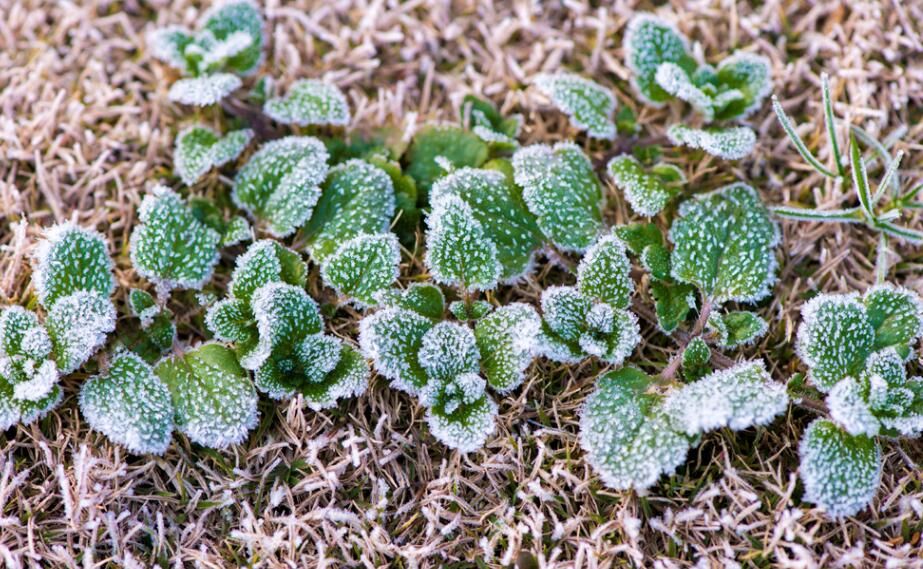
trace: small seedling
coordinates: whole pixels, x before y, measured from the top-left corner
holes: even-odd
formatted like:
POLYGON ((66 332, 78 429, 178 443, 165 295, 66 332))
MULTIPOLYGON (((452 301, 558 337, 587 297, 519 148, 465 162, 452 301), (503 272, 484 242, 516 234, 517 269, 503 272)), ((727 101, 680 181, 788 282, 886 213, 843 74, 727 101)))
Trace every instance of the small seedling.
POLYGON ((193 185, 213 168, 219 167, 237 158, 249 144, 253 136, 253 132, 249 129, 245 129, 233 131, 222 137, 213 130, 203 125, 198 124, 186 128, 177 135, 174 150, 174 169, 186 185, 193 185))
POLYGON ((626 199, 637 214, 649 217, 656 215, 663 210, 669 202, 679 195, 681 186, 687 182, 681 169, 671 164, 659 162, 647 170, 633 155, 623 154, 610 159, 607 168, 617 187, 623 191, 626 199))
POLYGON ((923 430, 923 378, 906 376, 905 365, 923 332, 923 300, 914 292, 887 284, 872 287, 862 296, 855 294, 817 296, 804 306, 796 346, 799 356, 808 368, 808 378, 817 389, 825 393, 830 417, 817 419, 807 429, 800 444, 801 465, 800 474, 805 486, 805 499, 818 505, 835 518, 853 515, 867 507, 877 492, 881 476, 881 437, 919 437, 923 430))
POLYGON ((336 85, 317 80, 309 79, 295 82, 284 97, 272 98, 265 102, 264 109, 265 114, 279 123, 296 125, 304 127, 313 125, 348 126, 351 119, 349 106, 345 96, 336 85))
POLYGON ((169 92, 169 98, 173 101, 186 105, 207 106, 218 102, 242 85, 240 77, 250 74, 258 68, 261 62, 264 42, 263 21, 258 7, 251 0, 230 0, 211 9, 200 18, 195 33, 177 25, 156 30, 148 35, 148 46, 155 57, 180 71, 185 76, 173 84, 169 92))
POLYGON ((568 116, 572 125, 580 130, 586 130, 588 137, 609 140, 615 139, 616 127, 613 117, 616 107, 616 99, 609 90, 591 80, 572 73, 561 72, 552 74, 546 73, 537 74, 532 83, 559 109, 568 116))
POLYGON ((131 350, 150 363, 156 360, 173 347, 176 337, 176 328, 173 322, 174 313, 169 309, 159 304, 154 297, 145 291, 138 289, 130 289, 128 296, 128 303, 132 316, 140 320, 140 336, 137 342, 131 346, 131 350))
POLYGON ((504 118, 491 102, 472 95, 466 95, 463 100, 460 111, 460 118, 462 126, 472 132, 496 151, 504 151, 513 150, 518 147, 518 139, 523 121, 522 116, 518 114, 504 118))

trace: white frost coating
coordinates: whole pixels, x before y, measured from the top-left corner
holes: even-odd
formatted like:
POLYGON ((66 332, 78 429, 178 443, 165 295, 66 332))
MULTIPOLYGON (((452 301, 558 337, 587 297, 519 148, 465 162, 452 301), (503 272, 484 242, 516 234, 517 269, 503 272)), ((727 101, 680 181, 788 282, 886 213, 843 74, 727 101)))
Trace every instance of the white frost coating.
MULTIPOLYGON (((35 402, 39 401, 48 395, 57 384, 60 377, 55 363, 51 360, 45 360, 39 364, 37 368, 33 370, 33 374, 29 380, 21 382, 15 383, 13 387, 13 398, 17 400, 35 402)), ((7 367, 4 363, 0 361, 0 368, 7 367)), ((7 375, 0 370, 0 376, 7 375)), ((32 367, 30 361, 27 367, 32 367)), ((4 358, 0 355, 0 359, 4 358)))
POLYGON ((168 97, 171 101, 186 105, 198 106, 202 107, 212 105, 219 102, 242 85, 242 81, 238 76, 228 73, 217 73, 215 74, 191 78, 183 78, 176 81, 171 87, 168 93, 168 97))
POLYGON ((257 289, 252 296, 251 308, 256 320, 259 337, 257 346, 240 360, 241 366, 249 370, 256 370, 268 360, 276 344, 287 339, 290 335, 318 332, 320 318, 316 302, 302 288, 282 282, 271 282, 257 289), (305 329, 291 329, 290 326, 303 324, 305 329), (289 314, 284 313, 291 310, 289 314))
MULTIPOLYGON (((482 389, 480 401, 475 401, 475 405, 471 406, 471 411, 461 420, 455 420, 451 418, 437 413, 433 407, 427 407, 426 420, 431 432, 435 438, 447 446, 463 453, 472 452, 482 447, 496 429, 497 404, 488 396, 484 394, 482 389)), ((485 381, 475 374, 470 374, 457 378, 453 383, 460 385, 459 389, 463 394, 471 390, 461 385, 474 383, 474 378, 485 381)), ((468 396, 463 395, 461 399, 466 400, 468 396)))
POLYGON ((499 261, 496 245, 488 238, 482 224, 475 218, 470 206, 455 195, 444 195, 432 205, 432 210, 427 218, 426 244, 427 248, 424 258, 424 262, 435 281, 445 285, 458 286, 471 290, 489 290, 495 287, 500 277, 502 268, 499 261))
POLYGON ((599 239, 586 253, 579 263, 577 270, 577 287, 582 294, 608 304, 617 309, 624 309, 629 306, 631 296, 634 290, 634 283, 630 276, 630 264, 624 242, 613 234, 608 234, 599 239))
POLYGON ((906 328, 906 344, 911 346, 923 336, 923 299, 913 290, 890 283, 882 283, 870 287, 863 296, 863 300, 869 311, 886 311, 891 327, 906 328))
POLYGON ((181 51, 178 50, 176 40, 180 37, 192 38, 192 32, 186 28, 180 26, 172 25, 162 28, 153 30, 146 35, 146 44, 152 56, 185 73, 190 71, 188 67, 186 59, 181 51))
POLYGON ((568 116, 572 124, 579 129, 587 131, 588 137, 611 140, 615 138, 616 126, 612 119, 616 106, 616 100, 609 90, 593 81, 572 73, 561 72, 553 74, 541 73, 534 78, 533 83, 543 94, 550 98, 557 107, 568 116))
POLYGON ((848 377, 838 382, 831 390, 825 399, 832 419, 836 422, 847 432, 852 435, 863 435, 872 436, 877 435, 880 429, 880 423, 873 413, 862 394, 862 388, 854 378, 848 377))
POLYGON ((186 185, 192 185, 212 168, 219 167, 237 158, 253 138, 253 131, 249 129, 233 131, 222 137, 215 130, 200 124, 196 124, 185 128, 177 135, 174 146, 174 168, 186 185))
POLYGON ((706 94, 693 83, 687 72, 673 62, 664 62, 657 69, 655 78, 658 85, 668 93, 681 99, 692 105, 696 110, 702 114, 705 121, 710 123, 714 118, 714 109, 712 97, 706 94))
POLYGON ((400 308, 387 308, 365 317, 360 321, 359 332, 359 344, 363 355, 372 362, 377 372, 389 380, 394 388, 416 395, 427 382, 427 378, 417 359, 423 337, 433 326, 433 321, 411 310, 400 308))
POLYGON ((210 44, 210 48, 202 54, 201 64, 204 68, 208 68, 236 55, 250 47, 253 43, 253 39, 248 32, 240 31, 236 31, 227 36, 224 40, 213 40, 210 44))
POLYGON ((757 141, 755 132, 748 127, 741 126, 716 129, 699 129, 680 124, 669 126, 666 134, 672 144, 701 149, 713 156, 727 160, 736 160, 741 159, 751 154, 757 141))
POLYGON ((321 266, 321 277, 325 283, 335 289, 338 295, 346 296, 361 309, 373 305, 376 294, 388 288, 400 275, 399 267, 401 258, 400 247, 397 237, 391 232, 375 235, 361 234, 343 243, 331 257, 327 258, 321 266))
POLYGON ((757 82, 758 88, 750 94, 754 97, 751 102, 736 119, 744 119, 760 108, 764 100, 772 92, 771 61, 763 55, 738 51, 723 60, 718 64, 718 71, 734 66, 745 68, 751 80, 749 86, 753 87, 753 82, 757 82))
POLYGON ((57 301, 48 313, 45 324, 54 347, 55 359, 62 374, 67 374, 79 368, 104 344, 108 333, 114 331, 117 315, 114 307, 110 300, 96 292, 79 291, 57 301))
POLYGON ((481 366, 492 388, 501 394, 507 393, 519 386, 524 380, 526 370, 536 355, 538 338, 541 332, 541 320, 534 308, 526 304, 516 302, 502 307, 478 321, 474 332, 480 354, 481 366))
POLYGON ((478 373, 480 356, 474 335, 470 328, 455 322, 439 322, 423 336, 417 357, 421 367, 431 377, 441 380, 447 380, 464 373, 478 373))
POLYGON ((623 41, 623 48, 626 64, 632 72, 631 77, 631 84, 637 96, 646 104, 658 108, 664 105, 666 101, 656 101, 651 99, 639 80, 656 71, 662 61, 666 60, 674 61, 686 55, 689 50, 689 41, 677 28, 674 24, 647 12, 635 13, 627 26, 623 41), (670 37, 670 43, 666 45, 661 43, 655 44, 656 51, 650 49, 646 43, 652 40, 650 31, 658 29, 665 30, 670 37), (666 57, 657 54, 658 50, 665 52, 666 57))
POLYGON ((730 368, 714 372, 695 382, 684 386, 670 393, 663 403, 663 410, 675 428, 691 436, 726 427, 736 430, 765 425, 787 409, 788 399, 784 385, 773 381, 761 360, 738 364, 730 368))
MULTIPOLYGON (((629 154, 622 154, 611 159, 607 165, 607 170, 617 187, 622 190, 633 210, 640 215, 651 217, 658 214, 666 205, 673 196, 661 180, 651 173, 644 170, 636 158, 629 154)), ((683 173, 677 169, 681 177, 683 173)))
POLYGON ((272 119, 283 124, 294 124, 299 126, 320 125, 349 126, 351 119, 349 107, 346 97, 337 86, 320 80, 306 79, 295 82, 284 97, 271 98, 264 104, 264 112, 272 119))
POLYGON ((109 256, 105 238, 97 231, 81 227, 69 222, 57 224, 46 230, 44 239, 35 248, 32 279, 39 301, 46 309, 50 309, 56 300, 79 290, 96 291, 108 298, 115 289, 116 283, 112 272, 113 262, 109 256))

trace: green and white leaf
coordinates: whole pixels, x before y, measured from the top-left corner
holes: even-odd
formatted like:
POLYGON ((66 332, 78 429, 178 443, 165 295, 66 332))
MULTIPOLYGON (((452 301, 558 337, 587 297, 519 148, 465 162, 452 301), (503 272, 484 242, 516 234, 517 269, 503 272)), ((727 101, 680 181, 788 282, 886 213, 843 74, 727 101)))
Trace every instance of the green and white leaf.
POLYGON ((878 350, 892 346, 909 356, 909 349, 923 334, 923 301, 917 293, 911 290, 885 283, 870 288, 863 297, 868 319, 875 331, 875 339, 874 350, 878 350))
POLYGON ((292 124, 304 127, 314 125, 348 126, 351 119, 349 107, 346 97, 336 85, 323 81, 311 79, 304 79, 294 82, 285 96, 269 99, 264 106, 264 113, 275 121, 284 124, 292 124))
MULTIPOLYGON (((622 154, 613 158, 607 165, 607 169, 617 187, 622 190, 634 211, 640 215, 650 217, 659 213, 678 193, 675 187, 658 175, 657 171, 647 172, 634 156, 627 154, 622 154)), ((678 182, 684 183, 685 179, 681 171, 672 166, 672 173, 674 177, 678 173, 678 182)), ((671 168, 671 165, 661 164, 661 169, 671 168)))
POLYGON ((68 374, 79 368, 104 344, 109 333, 115 330, 116 318, 115 308, 108 298, 95 291, 79 291, 57 301, 47 313, 45 325, 53 346, 53 356, 57 366, 62 374, 68 374))
POLYGON ((199 23, 200 35, 208 32, 217 42, 225 42, 245 34, 250 41, 236 43, 245 47, 226 51, 226 57, 217 57, 213 54, 211 59, 216 61, 220 60, 223 68, 242 75, 248 75, 258 68, 263 56, 262 51, 265 43, 263 19, 257 4, 251 0, 230 0, 217 4, 203 15, 199 23))
POLYGON ((476 134, 453 125, 425 125, 415 133, 412 144, 406 155, 407 164, 406 173, 414 179, 420 192, 420 203, 427 203, 429 199, 429 191, 435 181, 448 173, 444 167, 447 165, 454 169, 466 167, 481 167, 489 158, 489 146, 476 134))
POLYGON ((235 75, 228 73, 217 73, 208 75, 180 79, 173 83, 168 92, 168 99, 174 102, 185 105, 204 107, 218 103, 240 87, 242 83, 241 79, 235 75))
POLYGON ((714 97, 704 92, 694 83, 691 75, 677 64, 670 62, 664 62, 657 69, 655 75, 655 81, 665 93, 685 101, 694 107, 703 117, 706 122, 711 122, 715 119, 714 97))
POLYGON ((363 355, 372 362, 377 372, 389 380, 392 387, 415 395, 427 384, 428 377, 418 358, 424 337, 434 326, 433 321, 412 310, 403 308, 387 308, 365 317, 360 321, 359 332, 359 344, 363 355))
POLYGON ((609 90, 593 81, 572 73, 560 72, 558 73, 541 73, 534 77, 533 83, 555 106, 569 117, 572 125, 581 130, 586 130, 588 137, 611 140, 615 138, 616 128, 613 117, 616 106, 616 99, 609 90))
POLYGON ((715 111, 716 120, 740 119, 745 118, 760 108, 772 89, 771 63, 765 56, 744 52, 736 52, 719 63, 716 76, 716 81, 721 92, 738 91, 743 96, 723 106, 716 106, 715 111))
POLYGON ((707 343, 700 337, 696 337, 689 341, 682 353, 682 358, 681 362, 683 377, 687 383, 698 380, 711 373, 712 369, 710 365, 711 351, 707 343))
POLYGON ((611 234, 602 237, 587 251, 577 268, 577 287, 582 294, 591 299, 605 303, 616 309, 624 309, 629 306, 634 287, 630 274, 631 267, 623 241, 611 234))
POLYGON ((881 425, 863 394, 863 387, 857 380, 851 377, 847 377, 833 386, 826 398, 826 403, 830 413, 830 417, 844 430, 852 436, 865 435, 871 437, 878 435, 881 425))
POLYGON ((461 123, 486 143, 499 150, 508 150, 515 149, 518 145, 517 139, 522 125, 522 116, 518 114, 507 117, 503 117, 492 103, 488 101, 469 94, 464 97, 460 110, 461 123))
POLYGON ((480 364, 490 386, 502 394, 513 390, 524 381, 524 373, 534 358, 541 327, 541 319, 531 306, 521 303, 513 303, 501 307, 477 322, 474 333, 480 356, 480 364))
POLYGON ((58 300, 79 291, 94 292, 107 299, 115 289, 115 282, 112 272, 113 264, 108 252, 106 241, 102 235, 93 230, 82 228, 71 223, 62 223, 47 229, 45 237, 37 246, 33 266, 33 282, 39 302, 49 311, 58 300))
POLYGON ((445 299, 440 287, 427 283, 413 283, 405 290, 393 289, 379 292, 376 299, 379 305, 386 307, 401 308, 413 311, 432 320, 441 320, 445 309, 445 299))
POLYGON ((475 321, 479 320, 491 312, 494 307, 487 301, 481 300, 467 302, 463 301, 454 301, 450 303, 448 307, 449 311, 454 317, 460 321, 475 321))
POLYGON ((252 295, 251 307, 257 326, 259 341, 254 348, 239 358, 241 366, 249 370, 257 370, 271 358, 281 355, 287 356, 305 337, 321 333, 323 329, 323 320, 316 302, 300 287, 280 282, 272 282, 260 288, 252 295))
POLYGON ((253 131, 249 129, 244 129, 232 131, 222 137, 212 129, 203 125, 197 124, 186 128, 177 135, 174 150, 174 169, 186 185, 193 185, 212 168, 219 167, 237 158, 249 144, 253 137, 253 131))
POLYGON ((695 288, 691 285, 684 283, 674 283, 652 279, 650 286, 651 294, 655 302, 655 312, 657 316, 659 328, 666 334, 671 334, 687 317, 690 311, 696 307, 695 288))
POLYGON ((465 290, 489 290, 495 287, 501 275, 502 268, 499 261, 497 247, 490 239, 484 227, 476 218, 471 208, 457 196, 443 195, 435 202, 427 220, 425 264, 436 283, 459 287, 465 290))
POLYGON ((228 289, 231 297, 249 303, 255 291, 268 283, 281 282, 303 288, 306 284, 308 268, 299 253, 283 246, 278 242, 266 239, 254 242, 237 260, 228 289))
POLYGON ((481 448, 496 428, 497 405, 485 392, 485 380, 472 371, 448 378, 432 381, 421 391, 420 400, 427 407, 426 420, 431 432, 435 438, 447 446, 465 453, 471 452, 481 448))
POLYGON ((768 323, 757 314, 747 311, 734 311, 723 314, 712 313, 708 320, 708 328, 717 338, 717 344, 723 348, 732 348, 753 343, 765 335, 768 330, 768 323))
POLYGON ((475 336, 471 329, 461 324, 453 322, 440 322, 427 331, 422 338, 417 356, 420 366, 429 378, 442 382, 447 381, 461 374, 472 373, 476 374, 479 370, 480 353, 478 349, 475 336))
POLYGON ((802 322, 797 333, 796 348, 799 357, 809 369, 809 376, 814 385, 823 392, 827 392, 838 382, 847 376, 856 377, 865 369, 866 361, 875 346, 875 331, 866 314, 864 306, 856 294, 840 295, 818 295, 802 307, 802 322))
POLYGON ((690 75, 696 70, 696 63, 689 53, 688 39, 678 31, 675 26, 649 13, 642 12, 635 15, 629 23, 623 41, 626 65, 632 72, 631 82, 640 98, 650 105, 659 106, 670 99, 670 94, 666 92, 657 84, 656 74, 662 63, 674 63, 690 75))
POLYGON ((715 157, 727 160, 739 160, 751 154, 756 146, 756 133, 748 127, 741 126, 718 128, 695 128, 680 124, 676 124, 669 127, 666 134, 671 143, 678 146, 686 146, 702 150, 715 157))
POLYGON ((387 289, 398 277, 401 257, 399 245, 396 236, 390 232, 377 235, 360 235, 342 244, 333 255, 321 265, 321 275, 325 283, 334 288, 340 295, 348 297, 366 307, 376 304, 375 298, 378 293, 387 289))

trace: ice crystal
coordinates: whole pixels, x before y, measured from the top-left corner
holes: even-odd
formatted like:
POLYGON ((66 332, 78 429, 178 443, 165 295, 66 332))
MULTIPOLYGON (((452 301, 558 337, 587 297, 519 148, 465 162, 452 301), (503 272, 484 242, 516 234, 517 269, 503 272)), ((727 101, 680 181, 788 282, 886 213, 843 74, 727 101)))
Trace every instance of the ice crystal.
POLYGON ((674 166, 661 163, 654 166, 650 171, 646 171, 636 158, 626 153, 613 158, 607 165, 607 170, 612 177, 616 186, 624 192, 626 198, 635 212, 641 215, 649 217, 658 214, 677 193, 676 185, 685 183, 685 177, 681 170, 674 166))
POLYGON ((426 420, 431 432, 435 438, 447 446, 465 453, 474 451, 482 447, 488 438, 496 429, 497 404, 485 393, 485 380, 475 373, 463 373, 449 378, 432 381, 424 388, 420 396, 422 403, 427 407, 426 420))
POLYGON ((325 261, 321 269, 321 275, 324 281, 335 289, 339 294, 353 299, 364 306, 376 304, 375 296, 380 292, 387 289, 399 276, 400 251, 396 236, 390 232, 377 235, 363 234, 343 243, 332 256, 325 261))
POLYGON ((104 297, 98 291, 78 291, 59 300, 48 311, 45 322, 45 326, 52 341, 54 358, 61 373, 66 375, 77 369, 85 362, 105 343, 107 335, 115 329, 116 314, 115 309, 108 297, 104 297))
POLYGON ((734 183, 707 194, 699 195, 681 204, 678 217, 674 220, 668 237, 674 246, 672 257, 672 275, 676 280, 694 285, 708 298, 717 304, 733 301, 740 302, 756 302, 769 294, 771 285, 775 282, 777 265, 774 249, 780 241, 779 230, 753 188, 742 183, 734 183))
POLYGON ((488 290, 495 287, 501 275, 502 268, 498 256, 497 246, 490 238, 484 227, 474 214, 473 209, 458 196, 448 194, 440 196, 433 204, 432 210, 427 218, 427 227, 426 238, 427 248, 424 261, 434 280, 442 284, 457 286, 465 290, 488 290))
POLYGON ((266 143, 251 157, 235 178, 232 194, 235 203, 264 225, 269 233, 276 237, 288 236, 309 219, 321 193, 319 186, 328 174, 327 162, 329 155, 323 143, 316 138, 310 137, 289 136, 266 143))
POLYGON ((195 183, 210 170, 215 167, 219 167, 235 159, 242 153, 253 137, 253 132, 249 129, 245 129, 233 131, 222 137, 212 129, 206 126, 197 124, 186 128, 177 135, 174 151, 174 169, 185 184, 190 185, 195 183))
POLYGON ((407 289, 401 290, 393 289, 379 292, 376 299, 381 306, 408 309, 433 320, 438 320, 442 318, 445 308, 445 299, 440 287, 427 283, 412 283, 407 289))
POLYGON ((572 73, 559 72, 554 74, 540 73, 533 80, 534 85, 570 118, 571 123, 578 129, 586 131, 588 136, 595 138, 613 140, 616 134, 616 127, 612 117, 616 107, 616 100, 610 91, 593 81, 572 73))
POLYGON ((523 197, 529 209, 537 218, 538 225, 548 239, 563 250, 583 252, 596 240, 602 226, 602 215, 600 207, 603 200, 603 194, 591 162, 579 147, 570 142, 561 142, 553 147, 539 144, 520 149, 512 157, 515 181, 523 190, 523 197))
POLYGON ((50 337, 34 313, 17 305, 0 310, 0 430, 4 430, 19 422, 28 423, 42 416, 60 402, 62 391, 58 385, 59 373, 52 354, 53 346, 50 337))
POLYGON ((667 136, 674 145, 682 145, 703 150, 713 156, 728 160, 738 160, 751 154, 756 144, 756 133, 748 127, 703 128, 696 128, 676 123, 667 129, 667 136))
POLYGON ((577 269, 577 287, 581 293, 596 301, 605 303, 617 309, 624 309, 629 306, 634 284, 630 276, 630 265, 623 242, 613 235, 608 235, 601 238, 586 252, 577 269))
POLYGON ((130 257, 137 273, 154 282, 160 295, 165 295, 174 289, 201 289, 210 278, 219 258, 218 249, 222 235, 196 218, 193 212, 175 192, 163 186, 156 186, 143 198, 138 215, 140 223, 133 230, 130 241, 130 257))
POLYGON ((121 352, 115 356, 106 372, 91 378, 81 387, 79 403, 82 414, 92 429, 99 431, 112 441, 124 446, 133 454, 163 454, 169 444, 173 429, 173 408, 170 393, 162 381, 154 375, 151 367, 138 356, 127 352, 121 352))
POLYGON ((288 93, 283 97, 269 99, 264 106, 264 112, 272 119, 283 124, 292 124, 300 126, 321 125, 348 126, 351 119, 349 106, 345 96, 337 86, 323 81, 311 79, 298 80, 290 87, 288 93))
POLYGON ((682 360, 681 364, 684 379, 688 382, 695 381, 707 375, 712 371, 709 364, 711 356, 711 350, 706 341, 700 337, 696 337, 689 341, 682 353, 682 360))
POLYGON ((448 309, 459 321, 475 321, 481 319, 493 310, 493 305, 484 300, 478 300, 470 301, 454 301, 449 304, 448 309))

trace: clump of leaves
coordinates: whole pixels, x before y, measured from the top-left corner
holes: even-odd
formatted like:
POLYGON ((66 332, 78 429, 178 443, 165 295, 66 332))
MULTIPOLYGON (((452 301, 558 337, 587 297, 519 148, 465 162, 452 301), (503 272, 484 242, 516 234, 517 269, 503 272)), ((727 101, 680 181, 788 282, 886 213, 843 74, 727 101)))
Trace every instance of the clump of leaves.
POLYGON ((317 304, 305 291, 307 268, 299 254, 270 240, 255 242, 239 259, 228 288, 229 297, 211 306, 206 317, 206 324, 218 340, 232 344, 243 368, 255 372, 255 382, 258 389, 276 400, 301 394, 308 406, 315 410, 333 407, 340 398, 356 396, 365 391, 369 374, 368 365, 353 347, 323 332, 324 323, 317 304))
POLYGON ((236 130, 222 136, 209 127, 199 124, 185 128, 177 136, 174 149, 174 169, 186 185, 193 185, 212 169, 237 159, 253 138, 253 131, 249 129, 236 130))
POLYGON ((514 150, 518 145, 518 138, 522 124, 522 115, 516 114, 505 118, 491 102, 469 94, 464 97, 460 110, 460 118, 462 126, 475 134, 493 150, 500 151, 514 150))
POLYGON ((304 127, 315 125, 348 126, 351 119, 349 106, 345 96, 337 86, 320 80, 306 79, 295 82, 284 97, 271 98, 265 102, 264 109, 265 114, 279 123, 296 125, 304 127))
POLYGON ((160 303, 149 293, 140 289, 131 289, 128 294, 128 304, 131 314, 140 321, 140 334, 131 346, 131 350, 148 362, 156 361, 159 357, 172 348, 176 338, 176 328, 173 322, 174 314, 170 309, 160 303))
POLYGON ((674 165, 659 161, 647 170, 633 155, 622 154, 610 159, 607 169, 617 187, 623 191, 626 199, 636 213, 649 217, 656 215, 672 200, 679 195, 681 186, 687 181, 681 169, 674 165))
POLYGON ((881 437, 919 437, 923 430, 923 378, 906 376, 905 365, 923 332, 923 301, 915 292, 886 284, 870 288, 865 294, 819 295, 804 306, 796 346, 799 356, 808 368, 808 378, 815 387, 825 394, 830 418, 819 418, 811 424, 803 436, 800 447, 801 463, 800 474, 805 486, 805 500, 815 503, 833 517, 850 516, 867 507, 877 492, 881 475, 881 437))
POLYGON ((416 132, 404 159, 407 164, 406 173, 414 179, 420 194, 418 201, 422 204, 429 203, 429 191, 436 180, 449 173, 450 170, 465 167, 477 168, 484 164, 489 158, 490 151, 487 143, 482 140, 479 135, 454 125, 425 125, 416 132))
POLYGON ((572 73, 561 72, 552 74, 546 73, 537 74, 532 83, 558 108, 568 116, 572 125, 581 130, 586 130, 588 137, 609 140, 615 139, 616 127, 613 117, 616 107, 616 99, 609 90, 591 80, 572 73))
POLYGON ((116 314, 110 298, 115 285, 105 239, 97 232, 66 223, 52 227, 38 246, 33 269, 33 282, 39 302, 46 313, 43 321, 33 312, 17 305, 0 309, 0 431, 18 422, 29 423, 44 415, 61 401, 62 392, 58 384, 61 377, 78 369, 105 343, 107 335, 115 329, 116 314))
POLYGON ((442 293, 433 285, 416 285, 404 291, 382 295, 382 304, 386 307, 364 318, 360 324, 360 344, 363 354, 372 361, 378 373, 391 381, 391 386, 417 396, 427 409, 426 420, 434 436, 449 447, 466 453, 481 448, 495 429, 496 404, 485 388, 490 387, 502 395, 522 384, 525 370, 534 358, 534 349, 541 321, 531 306, 519 303, 503 306, 477 320, 473 328, 457 322, 440 321, 445 308, 442 293))
POLYGON ((262 16, 258 7, 250 0, 230 0, 212 8, 200 18, 195 32, 179 26, 171 26, 153 31, 148 37, 148 45, 153 55, 179 71, 185 77, 172 84, 169 93, 169 99, 182 104, 204 106, 215 104, 242 85, 240 77, 253 73, 261 63, 263 46, 265 42, 262 16))
MULTIPOLYGON (((737 52, 721 61, 715 68, 707 64, 699 65, 690 53, 688 39, 671 24, 649 13, 640 13, 630 21, 624 39, 626 64, 632 72, 632 84, 641 99, 649 104, 659 106, 674 98, 679 98, 692 105, 707 123, 744 119, 759 108, 771 89, 771 65, 767 58, 751 53, 737 52)), ((756 139, 752 130, 744 127, 723 127, 695 128, 685 125, 674 125, 668 132, 671 142, 700 148, 713 155, 727 159, 737 159, 747 155, 752 151, 756 139)))

